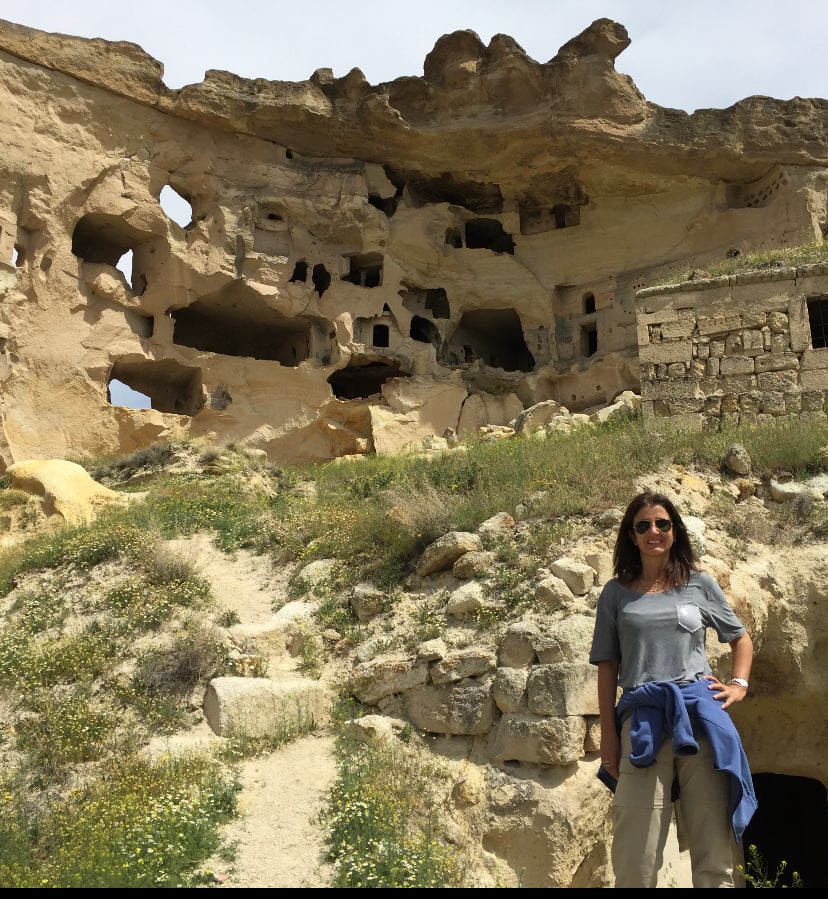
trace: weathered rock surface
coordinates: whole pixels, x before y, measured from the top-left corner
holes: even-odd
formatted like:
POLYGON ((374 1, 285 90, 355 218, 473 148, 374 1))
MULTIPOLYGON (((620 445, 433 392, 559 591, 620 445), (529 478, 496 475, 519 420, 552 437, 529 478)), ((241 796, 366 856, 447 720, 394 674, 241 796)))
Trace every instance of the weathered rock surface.
MULTIPOLYGON (((112 490, 95 481, 81 465, 64 459, 22 461, 9 466, 6 471, 10 481, 10 487, 32 497, 26 502, 24 515, 32 519, 31 523, 42 523, 54 526, 91 524, 101 510, 108 507, 125 506, 146 496, 142 493, 129 494, 112 490)), ((8 532, 10 538, 24 536, 19 528, 15 526, 21 524, 17 515, 18 521, 9 520, 0 524, 0 530, 8 532)))
POLYGON ((218 736, 244 735, 253 738, 271 737, 309 730, 328 719, 331 697, 325 689, 312 680, 298 676, 291 679, 283 675, 280 679, 261 677, 219 677, 211 680, 203 699, 203 711, 205 719, 218 736))
MULTIPOLYGON (((264 450, 272 460, 317 460, 352 454, 394 452, 431 436, 476 434, 481 427, 539 426, 520 414, 537 403, 554 402, 578 414, 642 386, 639 346, 656 338, 638 334, 636 292, 682 270, 741 252, 808 242, 822 236, 828 221, 828 101, 750 97, 725 110, 700 110, 691 115, 649 103, 613 63, 631 41, 623 25, 601 18, 541 64, 504 34, 485 44, 470 30, 443 36, 424 60, 424 74, 371 86, 357 68, 341 79, 322 67, 303 83, 251 80, 213 69, 201 84, 166 89, 161 65, 136 45, 51 34, 0 21, 0 463, 125 452, 179 436, 206 442, 238 442, 264 450), (145 410, 112 404, 112 382, 125 384, 147 397, 145 410), (190 222, 175 223, 161 206, 167 188, 191 205, 190 222)), ((807 408, 824 401, 826 387, 817 377, 807 408)), ((661 394, 647 396, 646 413, 657 414, 661 394)), ((693 415, 702 402, 704 383, 694 386, 693 415)), ((681 330, 669 324, 664 337, 678 341, 681 330)))

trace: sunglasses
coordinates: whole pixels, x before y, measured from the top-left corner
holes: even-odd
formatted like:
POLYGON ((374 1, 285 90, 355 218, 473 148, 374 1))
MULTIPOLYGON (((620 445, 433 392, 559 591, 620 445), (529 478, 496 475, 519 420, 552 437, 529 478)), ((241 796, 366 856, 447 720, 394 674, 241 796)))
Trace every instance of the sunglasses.
POLYGON ((663 533, 668 533, 674 525, 670 519, 660 518, 653 521, 643 520, 639 521, 634 525, 634 529, 638 534, 642 535, 648 532, 654 524, 659 531, 663 533))

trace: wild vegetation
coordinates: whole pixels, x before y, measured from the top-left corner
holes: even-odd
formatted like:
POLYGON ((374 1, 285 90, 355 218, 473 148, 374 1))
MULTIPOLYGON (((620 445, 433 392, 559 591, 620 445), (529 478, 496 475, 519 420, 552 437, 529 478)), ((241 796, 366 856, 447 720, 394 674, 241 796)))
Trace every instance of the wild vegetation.
POLYGON ((670 283, 676 283, 704 278, 712 278, 734 274, 744 271, 764 271, 770 269, 782 269, 828 262, 828 244, 824 241, 815 241, 811 243, 792 247, 784 247, 747 254, 735 252, 717 263, 708 265, 704 269, 690 268, 679 271, 670 283))
MULTIPOLYGON (((235 672, 218 628, 232 620, 232 611, 220 607, 200 573, 165 548, 165 538, 209 531, 221 552, 245 548, 283 562, 336 561, 316 622, 356 646, 368 634, 347 603, 350 585, 371 580, 393 597, 404 587, 423 548, 448 530, 472 530, 500 511, 533 520, 517 542, 496 545, 492 582, 515 617, 533 602, 523 585, 575 526, 589 528, 601 511, 626 504, 637 478, 668 463, 717 474, 728 446, 742 443, 764 480, 786 472, 797 479, 828 470, 828 422, 778 420, 747 429, 710 433, 646 430, 639 417, 538 437, 471 441, 447 453, 340 460, 316 466, 273 466, 234 446, 204 449, 178 444, 160 445, 119 459, 83 461, 95 478, 115 489, 146 494, 127 508, 110 511, 88 526, 37 531, 0 554, 0 883, 10 887, 192 887, 206 882, 205 859, 233 848, 222 844, 222 825, 237 814, 238 762, 246 755, 268 751, 299 733, 284 729, 256 742, 234 734, 220 753, 156 758, 145 751, 152 735, 182 731, 195 720, 191 701, 214 676, 235 672)), ((428 785, 441 774, 432 763, 354 744, 339 737, 339 776, 323 818, 340 887, 431 887, 459 885, 459 863, 435 826, 428 785)), ((806 542, 828 538, 828 511, 824 503, 786 504, 773 513, 785 526, 763 530, 724 491, 717 501, 726 506, 734 548, 743 534, 754 540, 806 542)), ((413 623, 415 639, 440 634, 441 618, 431 613, 413 623)), ((6 478, 0 490, 0 510, 22 504, 6 478)), ((364 712, 343 691, 339 720, 364 712)), ((324 647, 305 659, 308 673, 318 672, 325 663, 324 647)), ((497 631, 503 620, 480 620, 477 627, 497 631)))
POLYGON ((767 863, 755 845, 748 845, 747 848, 745 864, 738 866, 739 872, 744 876, 745 882, 750 888, 801 888, 805 886, 799 873, 794 870, 787 874, 788 863, 784 860, 780 863, 775 872, 770 871, 767 863))

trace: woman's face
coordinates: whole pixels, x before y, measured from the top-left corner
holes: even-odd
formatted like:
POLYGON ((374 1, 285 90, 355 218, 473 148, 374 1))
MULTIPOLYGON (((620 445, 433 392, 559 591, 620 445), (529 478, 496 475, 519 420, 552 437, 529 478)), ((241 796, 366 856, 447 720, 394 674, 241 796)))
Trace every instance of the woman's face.
POLYGON ((674 541, 674 532, 670 515, 662 505, 655 505, 641 508, 634 517, 632 535, 641 555, 642 562, 648 558, 653 560, 658 559, 667 560, 674 541), (667 530, 663 530, 669 523, 667 530), (639 529, 645 531, 640 534, 639 529))

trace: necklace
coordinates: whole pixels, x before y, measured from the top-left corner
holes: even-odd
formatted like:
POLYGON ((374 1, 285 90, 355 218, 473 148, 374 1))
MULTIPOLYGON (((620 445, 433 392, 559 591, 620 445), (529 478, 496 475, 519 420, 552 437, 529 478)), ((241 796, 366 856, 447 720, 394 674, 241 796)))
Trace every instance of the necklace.
POLYGON ((650 593, 658 593, 662 592, 666 589, 667 585, 662 579, 662 575, 660 575, 648 585, 645 579, 641 577, 636 580, 633 585, 637 591, 645 594, 650 593))

